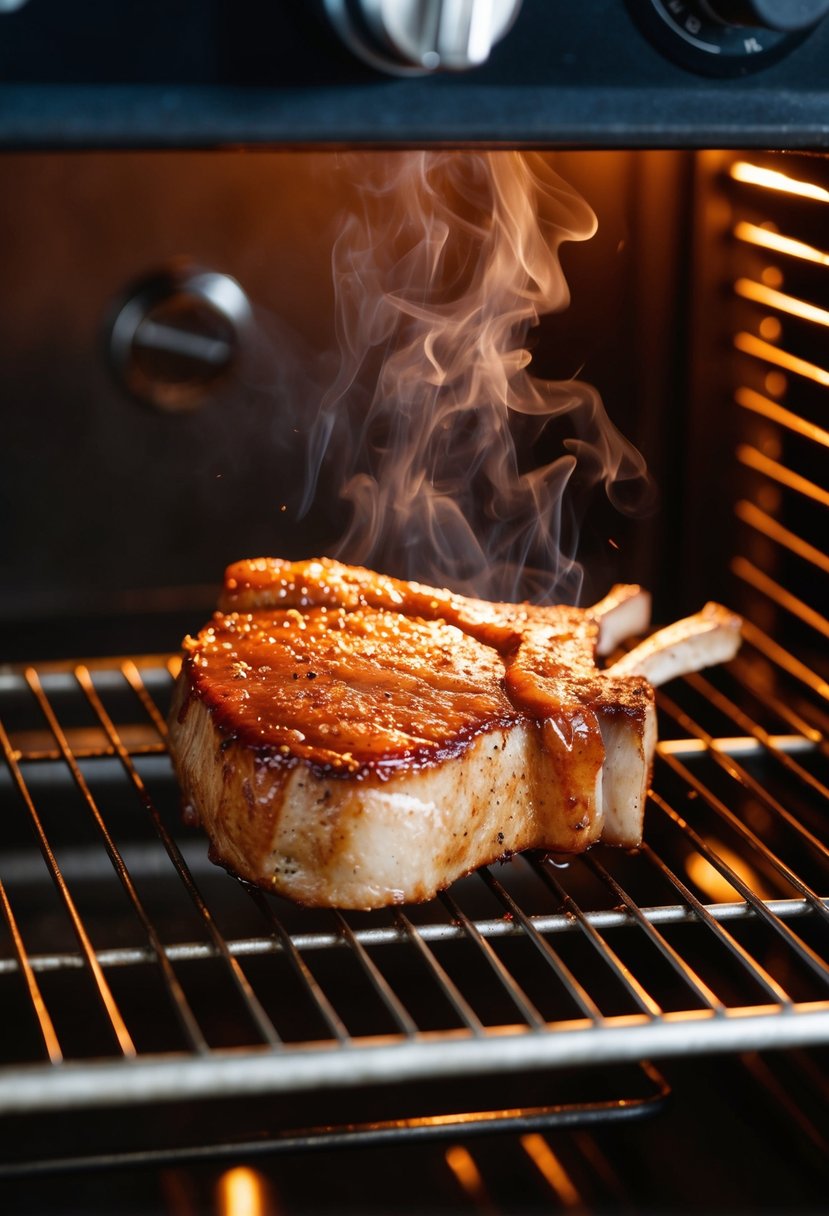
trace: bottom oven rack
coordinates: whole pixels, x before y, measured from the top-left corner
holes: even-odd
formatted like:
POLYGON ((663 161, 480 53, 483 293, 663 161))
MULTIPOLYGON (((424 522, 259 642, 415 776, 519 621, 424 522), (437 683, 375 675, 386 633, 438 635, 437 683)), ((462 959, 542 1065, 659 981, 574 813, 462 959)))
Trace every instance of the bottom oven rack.
POLYGON ((207 863, 202 834, 180 822, 163 721, 178 660, 152 657, 0 669, 0 739, 7 766, 0 779, 0 1115, 264 1094, 324 1096, 334 1090, 600 1064, 621 1065, 653 1057, 802 1046, 829 1041, 829 903, 827 899, 827 684, 755 627, 747 626, 745 650, 728 668, 676 681, 659 697, 660 735, 644 845, 634 852, 597 848, 576 859, 529 855, 479 871, 428 904, 361 914, 296 908, 237 882, 207 863))

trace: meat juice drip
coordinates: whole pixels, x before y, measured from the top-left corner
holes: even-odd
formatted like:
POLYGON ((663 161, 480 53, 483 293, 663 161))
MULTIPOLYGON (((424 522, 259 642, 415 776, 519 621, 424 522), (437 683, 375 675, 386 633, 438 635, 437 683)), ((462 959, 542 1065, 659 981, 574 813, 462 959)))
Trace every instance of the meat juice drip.
MULTIPOLYGON (((198 812, 191 802, 183 802, 181 806, 181 814, 183 823, 186 827, 195 828, 199 827, 201 822, 198 812)), ((178 720, 183 722, 183 718, 178 720)))

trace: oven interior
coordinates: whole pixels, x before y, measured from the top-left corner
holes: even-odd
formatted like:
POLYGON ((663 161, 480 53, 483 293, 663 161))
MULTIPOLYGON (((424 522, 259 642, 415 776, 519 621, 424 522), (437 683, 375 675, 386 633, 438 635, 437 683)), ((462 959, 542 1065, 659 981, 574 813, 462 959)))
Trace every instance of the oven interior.
POLYGON ((577 859, 525 856, 467 877, 430 904, 365 914, 302 910, 245 887, 208 863, 202 834, 181 824, 164 723, 181 637, 209 615, 224 564, 246 553, 305 556, 330 544, 341 508, 325 488, 304 520, 291 509, 298 456, 285 432, 301 429, 303 406, 273 355, 288 345, 300 363, 331 344, 330 237, 343 204, 333 152, 8 154, 0 164, 4 290, 0 343, 4 664, 0 670, 2 841, 0 845, 0 1190, 6 1211, 104 1211, 115 1192, 122 1211, 261 1212, 819 1211, 825 1196, 829 945, 827 941, 827 680, 826 432, 829 163, 820 156, 706 151, 555 152, 555 166, 597 210, 598 235, 562 253, 573 303, 537 326, 532 363, 544 376, 581 376, 598 386, 613 420, 643 451, 660 495, 651 513, 620 517, 592 504, 580 541, 590 591, 623 580, 651 586, 660 622, 717 597, 745 614, 744 648, 730 665, 675 681, 659 693, 660 737, 643 849, 630 853, 599 848, 577 859), (112 324, 124 300, 185 266, 233 276, 253 306, 226 374, 212 378, 157 354, 144 367, 158 384, 186 381, 187 409, 139 400, 113 347, 112 324))

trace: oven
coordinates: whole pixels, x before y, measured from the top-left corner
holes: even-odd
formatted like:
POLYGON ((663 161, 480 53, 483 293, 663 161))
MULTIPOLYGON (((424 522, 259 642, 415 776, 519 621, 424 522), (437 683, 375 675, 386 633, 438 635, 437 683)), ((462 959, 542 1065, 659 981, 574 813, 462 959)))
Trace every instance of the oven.
MULTIPOLYGON (((635 0, 584 5, 264 0, 123 4, 0 3, 0 267, 0 572, 2 579, 0 922, 0 1205, 5 1212, 313 1213, 814 1212, 825 1206, 829 1017, 827 486, 829 347, 828 5, 635 0), (338 457, 360 420, 343 407, 311 495, 305 469, 338 340, 331 251, 375 184, 419 156, 465 158, 470 170, 517 150, 536 155, 593 207, 597 233, 561 250, 571 303, 530 327, 533 376, 594 384, 612 422, 648 463, 634 502, 585 494, 578 535, 562 511, 569 555, 581 562, 583 603, 619 580, 647 584, 662 623, 718 598, 745 616, 743 648, 733 662, 673 681, 657 693, 660 730, 642 848, 565 857, 528 854, 466 876, 430 903, 363 913, 303 909, 241 884, 208 862, 204 835, 183 822, 167 750, 167 715, 181 638, 210 616, 225 563, 260 552, 297 558, 331 550, 347 532, 338 457)), ((534 457, 547 460, 562 440, 555 427, 531 438, 534 457)))

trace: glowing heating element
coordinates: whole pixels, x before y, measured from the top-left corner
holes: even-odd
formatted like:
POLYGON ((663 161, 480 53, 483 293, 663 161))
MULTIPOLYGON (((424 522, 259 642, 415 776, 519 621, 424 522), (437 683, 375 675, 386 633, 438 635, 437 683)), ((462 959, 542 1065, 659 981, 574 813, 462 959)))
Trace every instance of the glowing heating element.
POLYGON ((265 1179, 257 1171, 244 1167, 237 1167, 226 1172, 220 1177, 217 1187, 217 1210, 220 1216, 275 1216, 276 1209, 271 1201, 265 1179))
POLYGON ((823 326, 829 326, 829 311, 746 278, 740 278, 735 284, 735 290, 738 295, 777 310, 823 326))
POLYGON ((790 430, 824 446, 829 447, 829 432, 781 406, 748 387, 739 387, 735 394, 735 401, 742 407, 760 415, 790 430))
POLYGON ((730 175, 734 180, 748 184, 821 202, 829 202, 829 190, 814 183, 791 177, 787 174, 743 161, 738 161, 729 168, 730 175))
POLYGON ((780 524, 771 516, 751 502, 744 500, 739 500, 734 508, 736 516, 762 534, 827 574, 829 574, 829 556, 780 524))
POLYGON ((829 507, 829 492, 801 475, 796 473, 747 444, 740 444, 736 451, 737 460, 746 467, 751 468, 791 490, 824 506, 829 507))
MULTIPOLYGON (((694 853, 689 855, 685 863, 686 874, 706 897, 715 902, 726 902, 740 899, 740 893, 734 888, 725 875, 718 869, 701 853, 694 853)), ((764 898, 771 898, 771 894, 766 887, 757 871, 740 856, 718 839, 711 837, 704 837, 704 842, 713 853, 720 858, 743 883, 762 894, 764 898)))
POLYGON ((820 265, 829 266, 829 254, 805 243, 768 228, 745 221, 739 221, 734 228, 734 235, 737 239, 749 244, 820 265))
POLYGON ((460 1145, 454 1145, 446 1150, 445 1157, 447 1165, 454 1175, 457 1181, 465 1193, 480 1206, 487 1208, 489 1204, 486 1188, 480 1171, 472 1156, 467 1149, 460 1145))
POLYGON ((829 371, 778 348, 748 333, 738 333, 734 340, 735 347, 743 352, 776 365, 813 381, 825 387, 829 387, 829 371))
POLYGON ((565 1210, 572 1210, 581 1206, 581 1196, 558 1158, 545 1138, 539 1134, 530 1134, 522 1137, 521 1143, 525 1151, 560 1201, 565 1210))

